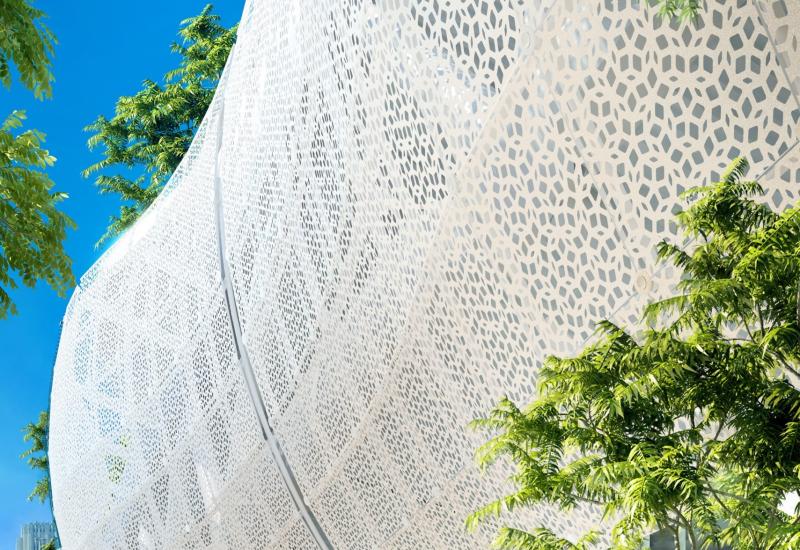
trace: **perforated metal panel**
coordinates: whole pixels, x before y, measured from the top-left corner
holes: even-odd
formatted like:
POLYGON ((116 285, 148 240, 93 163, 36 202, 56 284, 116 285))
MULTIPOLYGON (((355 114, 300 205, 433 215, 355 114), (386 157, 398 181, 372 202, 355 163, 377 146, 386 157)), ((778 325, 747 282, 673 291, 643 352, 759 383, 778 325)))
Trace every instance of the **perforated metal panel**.
MULTIPOLYGON (((464 426, 506 394, 522 402, 532 397, 539 362, 549 353, 570 354, 581 348, 599 318, 632 324, 644 302, 668 292, 676 274, 654 265, 653 245, 663 237, 676 237, 673 216, 681 189, 716 177, 732 157, 745 153, 779 207, 799 198, 798 106, 800 2, 709 0, 698 24, 680 27, 627 0, 304 2, 251 1, 245 7, 238 40, 212 106, 188 154, 153 208, 84 275, 67 308, 53 383, 50 448, 55 513, 64 547, 72 549, 226 548, 464 548, 485 546, 494 534, 492 524, 466 534, 463 521, 470 512, 505 491, 503 467, 481 477, 472 465, 472 449, 480 442, 464 426)), ((564 513, 542 506, 503 520, 522 527, 545 524, 568 536, 598 520, 590 507, 564 513)))

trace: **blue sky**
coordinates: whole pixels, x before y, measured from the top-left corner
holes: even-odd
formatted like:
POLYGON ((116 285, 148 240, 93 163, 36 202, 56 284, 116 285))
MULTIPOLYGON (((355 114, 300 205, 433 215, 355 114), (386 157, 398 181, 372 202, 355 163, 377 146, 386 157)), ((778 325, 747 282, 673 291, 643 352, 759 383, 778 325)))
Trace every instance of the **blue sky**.
MULTIPOLYGON (((98 155, 87 150, 84 128, 100 114, 112 115, 116 98, 137 92, 144 78, 156 80, 175 66, 178 58, 169 52, 181 20, 198 13, 207 2, 200 0, 140 0, 124 2, 101 0, 37 0, 33 4, 49 14, 48 24, 58 39, 54 68, 55 80, 53 100, 37 101, 16 81, 10 91, 0 87, 0 117, 4 118, 12 109, 26 109, 28 117, 25 128, 37 128, 47 134, 46 148, 59 160, 49 172, 58 189, 71 195, 64 208, 79 227, 69 235, 65 248, 72 259, 76 276, 82 274, 100 254, 93 245, 104 232, 108 217, 118 210, 117 198, 98 195, 91 180, 82 179, 80 172, 97 159, 98 155)), ((31 521, 50 520, 50 507, 26 500, 37 477, 19 458, 25 447, 21 439, 22 427, 47 407, 53 363, 57 347, 58 327, 67 302, 42 284, 34 289, 21 289, 12 294, 20 314, 0 322, 0 368, 4 370, 0 390, 0 548, 13 548, 21 524, 31 521)), ((235 24, 241 14, 244 0, 217 0, 214 4, 225 25, 235 24)))

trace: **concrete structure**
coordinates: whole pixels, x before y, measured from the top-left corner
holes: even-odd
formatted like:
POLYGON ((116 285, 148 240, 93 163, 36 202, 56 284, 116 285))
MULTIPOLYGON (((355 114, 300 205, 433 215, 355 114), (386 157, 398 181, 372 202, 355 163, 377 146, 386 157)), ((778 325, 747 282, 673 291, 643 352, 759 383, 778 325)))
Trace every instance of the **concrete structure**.
MULTIPOLYGON (((83 276, 67 308, 53 383, 50 447, 54 507, 64 547, 76 549, 451 548, 486 547, 495 526, 465 533, 464 517, 506 490, 502 466, 481 477, 471 458, 478 439, 463 427, 505 393, 522 402, 530 397, 543 356, 580 350, 599 318, 635 323, 643 303, 669 292, 675 274, 654 264, 654 243, 676 237, 673 219, 681 189, 714 178, 735 155, 746 154, 774 204, 783 206, 799 197, 800 4, 780 1, 709 0, 697 25, 680 26, 629 0, 340 1, 251 1, 245 6, 238 41, 212 105, 188 155, 153 208, 83 276)), ((567 535, 595 523, 596 510, 579 507, 569 515, 542 506, 503 520, 523 527, 541 523, 567 535)))

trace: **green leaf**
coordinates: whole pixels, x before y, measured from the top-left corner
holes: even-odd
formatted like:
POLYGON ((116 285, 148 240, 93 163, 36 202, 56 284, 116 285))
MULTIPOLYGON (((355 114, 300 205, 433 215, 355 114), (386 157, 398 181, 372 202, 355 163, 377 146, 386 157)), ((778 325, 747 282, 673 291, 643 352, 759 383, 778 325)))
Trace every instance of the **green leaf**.
MULTIPOLYGON (((538 396, 524 408, 505 398, 488 415, 471 426, 490 435, 476 456, 483 469, 502 459, 512 462, 514 491, 471 515, 470 527, 523 505, 552 504, 565 511, 582 502, 599 508, 608 527, 604 532, 614 548, 638 549, 646 534, 656 529, 691 532, 697 547, 723 543, 739 548, 794 548, 787 541, 800 541, 800 524, 776 508, 785 493, 800 489, 800 266, 800 207, 774 212, 757 199, 764 192, 757 182, 744 180, 748 165, 742 157, 732 163, 718 182, 694 188, 686 196, 692 203, 677 215, 678 223, 696 240, 686 247, 660 242, 657 253, 683 275, 674 295, 645 306, 642 330, 630 333, 610 321, 599 321, 594 340, 575 357, 547 357, 538 373, 538 396)), ((502 548, 576 548, 579 542, 564 540, 537 524, 529 530, 502 528, 495 543, 502 548)))
POLYGON ((171 50, 181 57, 177 68, 168 72, 159 83, 149 80, 143 82, 142 89, 133 95, 120 97, 117 101, 114 114, 111 118, 101 115, 85 129, 93 133, 87 142, 89 149, 100 148, 103 158, 82 172, 85 178, 97 173, 95 182, 101 193, 118 195, 122 203, 119 214, 111 218, 106 234, 99 240, 98 245, 128 229, 154 201, 187 152, 195 132, 211 103, 215 90, 236 37, 236 26, 229 29, 219 25, 219 16, 213 14, 211 5, 207 5, 198 16, 182 20, 179 32, 181 42, 172 45, 171 50), (132 179, 129 174, 143 174, 132 179))

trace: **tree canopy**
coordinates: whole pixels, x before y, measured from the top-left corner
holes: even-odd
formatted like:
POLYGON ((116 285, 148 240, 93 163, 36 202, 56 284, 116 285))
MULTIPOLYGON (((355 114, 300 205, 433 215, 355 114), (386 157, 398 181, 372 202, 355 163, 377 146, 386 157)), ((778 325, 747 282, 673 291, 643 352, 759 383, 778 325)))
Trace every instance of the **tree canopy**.
MULTIPOLYGON (((55 158, 42 146, 45 136, 37 130, 19 131, 26 114, 22 111, 13 111, 0 126, 0 319, 17 311, 8 292, 20 282, 27 286, 34 286, 37 280, 45 280, 60 296, 74 284, 70 261, 62 248, 67 228, 75 227, 71 219, 56 208, 68 195, 52 191, 53 183, 44 171, 55 162, 55 158)), ((16 68, 22 82, 39 99, 51 96, 53 77, 50 70, 55 38, 50 31, 41 21, 45 16, 43 12, 32 7, 27 0, 0 0, 0 79, 5 87, 10 87, 12 79, 12 66, 16 68)))
POLYGON ((42 410, 36 423, 29 423, 24 429, 23 441, 30 442, 30 448, 25 451, 21 456, 22 459, 26 459, 31 468, 44 472, 43 477, 38 480, 32 492, 29 496, 29 500, 37 499, 42 503, 50 497, 50 492, 49 465, 47 453, 47 443, 49 424, 49 413, 42 410))
MULTIPOLYGON (((634 332, 604 320, 598 325, 599 338, 574 358, 548 357, 538 376, 538 397, 524 408, 506 399, 473 426, 494 434, 476 453, 483 468, 504 457, 515 463, 514 492, 473 513, 468 525, 510 509, 547 501, 566 510, 584 501, 599 506, 612 526, 609 534, 615 548, 638 548, 643 536, 657 528, 689 534, 689 548, 705 548, 712 544, 731 544, 738 549, 788 549, 800 547, 800 514, 786 514, 778 508, 787 494, 800 490, 800 291, 800 204, 779 214, 760 201, 761 185, 746 179, 747 161, 737 158, 717 183, 689 190, 683 196, 692 203, 676 217, 688 236, 686 247, 663 241, 658 248, 659 258, 676 266, 683 274, 675 296, 650 304, 643 313, 643 328, 634 332)), ((541 527, 529 532, 503 528, 496 542, 504 548, 553 549, 582 548, 541 527)))
POLYGON ((71 261, 65 253, 62 245, 67 229, 75 227, 72 220, 56 208, 68 195, 52 191, 53 183, 44 170, 54 163, 55 159, 42 145, 45 135, 36 130, 17 131, 25 120, 25 112, 15 110, 0 126, 0 318, 17 311, 7 290, 17 288, 18 280, 27 286, 34 286, 37 280, 44 280, 61 295, 75 284, 71 269, 71 261))
POLYGON ((28 0, 0 0, 0 80, 6 88, 10 87, 12 80, 12 66, 16 67, 23 85, 33 92, 36 98, 50 97, 52 93, 52 84, 54 78, 51 72, 51 62, 56 42, 55 37, 42 21, 46 16, 44 12, 33 7, 28 0))
POLYGON ((113 118, 99 117, 86 129, 93 133, 88 142, 90 149, 101 147, 103 158, 83 171, 84 178, 97 173, 95 181, 102 193, 117 194, 123 202, 119 214, 111 218, 109 227, 101 242, 120 233, 132 225, 140 215, 155 199, 189 148, 195 132, 210 104, 227 59, 235 41, 236 26, 229 29, 219 24, 219 16, 212 13, 213 7, 208 4, 199 15, 182 21, 179 33, 181 41, 172 45, 172 51, 181 56, 179 67, 164 76, 162 85, 150 80, 144 81, 142 90, 133 95, 118 98, 113 118))
MULTIPOLYGON (((27 459, 28 464, 32 469, 43 472, 42 476, 37 482, 28 498, 30 500, 38 499, 42 503, 51 497, 51 487, 49 473, 49 462, 47 450, 49 427, 49 413, 42 410, 36 423, 29 423, 24 429, 23 441, 30 442, 30 448, 20 455, 22 459, 27 459)), ((56 550, 56 542, 55 538, 43 545, 42 550, 56 550)))

